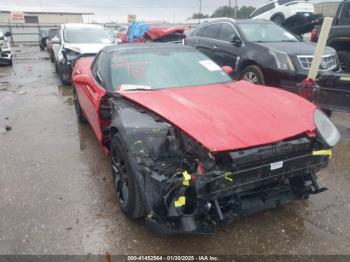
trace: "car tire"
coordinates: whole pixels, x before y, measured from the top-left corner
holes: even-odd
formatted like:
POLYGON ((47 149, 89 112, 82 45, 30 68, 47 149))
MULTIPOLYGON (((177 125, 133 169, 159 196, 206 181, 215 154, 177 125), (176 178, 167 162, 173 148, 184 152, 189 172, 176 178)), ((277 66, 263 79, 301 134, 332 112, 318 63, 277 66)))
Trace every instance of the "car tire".
POLYGON ((323 113, 324 112, 330 119, 333 113, 331 110, 327 109, 322 109, 323 113))
POLYGON ((71 80, 69 79, 66 78, 68 77, 65 77, 63 73, 60 65, 57 65, 57 72, 60 80, 63 85, 69 85, 71 84, 71 80))
POLYGON ((87 121, 83 114, 78 97, 76 91, 75 87, 73 87, 73 97, 75 109, 77 120, 81 123, 86 123, 87 121))
POLYGON ((271 19, 271 21, 275 22, 277 24, 281 25, 283 24, 285 20, 283 16, 278 14, 279 15, 274 15, 271 19))
POLYGON ((240 77, 241 80, 244 80, 254 84, 260 85, 264 85, 265 83, 264 76, 262 71, 260 67, 256 65, 252 65, 247 67, 241 72, 240 77))
POLYGON ((346 51, 338 51, 337 53, 340 64, 341 67, 343 71, 349 73, 350 71, 350 52, 346 51))
POLYGON ((13 61, 12 58, 9 62, 9 65, 12 66, 13 65, 13 61))
POLYGON ((52 51, 49 52, 50 55, 50 59, 53 64, 55 61, 54 56, 52 51))
POLYGON ((56 62, 55 65, 55 71, 58 75, 58 66, 56 62))
POLYGON ((135 174, 131 164, 130 157, 127 153, 126 147, 119 133, 116 133, 112 139, 111 148, 112 170, 113 177, 113 181, 116 193, 116 197, 120 207, 121 211, 129 217, 134 219, 144 217, 145 215, 145 209, 143 201, 139 187, 136 180, 135 174))

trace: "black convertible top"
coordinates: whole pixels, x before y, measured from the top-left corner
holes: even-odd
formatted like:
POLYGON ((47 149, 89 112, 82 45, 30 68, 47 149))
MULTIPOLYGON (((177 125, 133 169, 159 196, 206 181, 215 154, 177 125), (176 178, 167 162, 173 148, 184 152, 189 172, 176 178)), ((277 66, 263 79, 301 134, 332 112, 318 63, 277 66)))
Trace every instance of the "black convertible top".
POLYGON ((150 49, 193 49, 193 47, 181 45, 182 44, 166 43, 129 43, 131 44, 126 44, 114 45, 108 46, 103 49, 105 52, 109 53, 121 51, 140 50, 145 49, 143 50, 150 49))

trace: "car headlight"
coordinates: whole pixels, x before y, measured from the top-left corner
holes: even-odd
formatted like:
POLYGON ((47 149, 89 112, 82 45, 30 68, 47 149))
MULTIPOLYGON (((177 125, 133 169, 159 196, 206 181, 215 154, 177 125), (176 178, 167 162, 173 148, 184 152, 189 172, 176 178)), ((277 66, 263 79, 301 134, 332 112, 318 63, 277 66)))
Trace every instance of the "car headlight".
POLYGON ((81 55, 78 50, 73 50, 65 48, 63 51, 65 55, 65 58, 68 60, 66 61, 71 61, 76 59, 81 55))
POLYGON ((334 147, 339 141, 341 137, 339 131, 326 115, 320 110, 316 109, 314 113, 314 121, 317 128, 318 133, 328 147, 334 147))
POLYGON ((288 71, 295 71, 295 69, 293 64, 290 58, 286 53, 275 50, 271 50, 273 51, 270 51, 271 55, 275 58, 275 61, 278 69, 288 71))

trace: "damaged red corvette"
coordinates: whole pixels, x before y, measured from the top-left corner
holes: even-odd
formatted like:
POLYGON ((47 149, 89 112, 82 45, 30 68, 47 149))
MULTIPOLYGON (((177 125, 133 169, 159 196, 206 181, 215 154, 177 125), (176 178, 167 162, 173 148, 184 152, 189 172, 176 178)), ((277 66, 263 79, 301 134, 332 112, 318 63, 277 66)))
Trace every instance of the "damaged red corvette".
POLYGON ((228 223, 245 216, 281 205, 326 190, 318 185, 316 173, 327 165, 331 155, 331 148, 335 146, 340 138, 339 132, 325 114, 305 99, 279 89, 253 85, 245 81, 233 82, 224 70, 193 48, 180 45, 151 43, 142 45, 134 44, 105 47, 94 59, 86 57, 78 60, 73 71, 74 95, 77 117, 80 122, 88 121, 105 150, 111 155, 113 179, 119 206, 126 215, 132 218, 145 217, 147 224, 156 230, 166 233, 212 233, 215 225, 228 223))

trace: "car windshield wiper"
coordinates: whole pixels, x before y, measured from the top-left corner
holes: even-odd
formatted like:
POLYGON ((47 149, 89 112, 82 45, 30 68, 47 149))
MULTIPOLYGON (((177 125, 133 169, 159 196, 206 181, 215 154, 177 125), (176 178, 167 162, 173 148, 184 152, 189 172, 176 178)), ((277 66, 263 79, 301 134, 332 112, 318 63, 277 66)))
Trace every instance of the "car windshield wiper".
POLYGON ((281 40, 281 42, 297 42, 299 41, 293 40, 281 40))
POLYGON ((119 91, 153 91, 156 90, 151 87, 152 86, 140 85, 131 85, 125 84, 127 85, 121 85, 119 89, 119 91))

